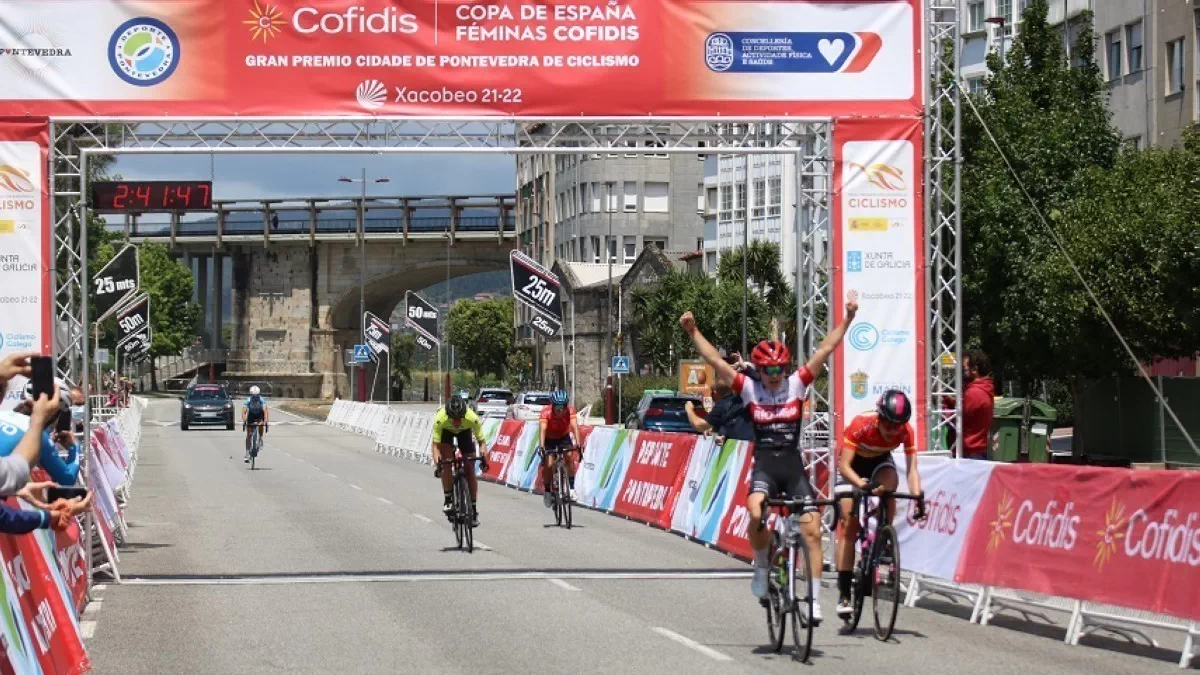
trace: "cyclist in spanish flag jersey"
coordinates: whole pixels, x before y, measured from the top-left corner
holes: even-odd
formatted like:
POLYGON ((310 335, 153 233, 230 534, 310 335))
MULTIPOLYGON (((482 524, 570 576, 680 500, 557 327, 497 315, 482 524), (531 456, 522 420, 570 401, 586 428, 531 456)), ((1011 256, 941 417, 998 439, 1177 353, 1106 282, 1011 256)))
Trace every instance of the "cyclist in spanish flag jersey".
MULTIPOLYGON (((551 405, 543 407, 540 416, 539 446, 544 450, 549 450, 573 447, 580 437, 575 408, 569 404, 569 397, 566 391, 558 389, 551 393, 551 405)), ((575 476, 578 466, 578 449, 574 452, 564 454, 570 478, 570 499, 576 501, 575 484, 575 476)), ((541 471, 543 486, 551 486, 554 464, 548 460, 547 452, 542 452, 541 471)), ((549 508, 554 508, 554 498, 547 487, 544 496, 544 504, 549 508)))
MULTIPOLYGON (((902 445, 904 449, 908 487, 911 495, 921 494, 921 484, 917 466, 914 429, 909 422, 912 412, 911 402, 903 392, 892 389, 884 392, 877 403, 876 410, 856 416, 846 428, 838 459, 839 471, 835 493, 846 497, 839 500, 842 516, 841 536, 837 539, 835 553, 839 591, 837 614, 843 618, 852 615, 851 588, 853 578, 854 544, 859 534, 859 523, 854 514, 854 500, 850 497, 854 490, 874 485, 876 494, 897 490, 898 476, 891 452, 902 445)), ((885 503, 885 520, 890 520, 891 500, 885 503)))
MULTIPOLYGON (((435 468, 435 475, 441 479, 444 499, 443 512, 448 515, 452 512, 452 472, 442 470, 437 458, 448 461, 454 459, 455 446, 464 459, 472 503, 472 527, 479 527, 477 503, 477 484, 475 469, 476 441, 482 446, 484 442, 481 421, 474 411, 470 410, 461 396, 452 395, 446 405, 435 413, 432 435, 432 451, 435 468)), ((486 455, 480 455, 481 470, 487 471, 486 455)))
MULTIPOLYGON (((699 354, 715 370, 717 386, 732 386, 733 391, 741 396, 753 422, 755 433, 754 468, 747 503, 751 524, 749 538, 755 557, 752 593, 760 599, 766 596, 770 531, 759 526, 766 499, 784 494, 797 499, 812 498, 813 492, 806 473, 799 445, 804 402, 807 390, 845 334, 857 311, 857 293, 851 292, 847 299, 844 319, 824 340, 803 366, 789 374, 791 355, 787 347, 777 341, 762 341, 751 352, 751 361, 761 378, 755 380, 735 371, 697 329, 695 317, 689 311, 680 318, 681 326, 691 338, 699 354)), ((813 621, 820 622, 821 615, 818 602, 822 567, 820 522, 814 508, 800 517, 800 525, 810 551, 810 575, 814 606, 813 621)))

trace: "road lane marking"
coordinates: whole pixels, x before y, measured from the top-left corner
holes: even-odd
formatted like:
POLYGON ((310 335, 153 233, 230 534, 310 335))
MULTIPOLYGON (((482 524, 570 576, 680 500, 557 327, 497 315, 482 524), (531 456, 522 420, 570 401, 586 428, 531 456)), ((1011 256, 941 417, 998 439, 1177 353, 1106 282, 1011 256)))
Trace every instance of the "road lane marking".
POLYGON ((224 575, 181 577, 134 576, 123 578, 123 585, 150 586, 263 585, 322 584, 386 582, 477 581, 496 581, 570 579, 602 581, 607 580, 683 580, 746 579, 752 575, 747 572, 723 571, 615 571, 595 570, 572 572, 567 569, 480 572, 456 571, 403 571, 355 574, 336 573, 326 574, 266 575, 224 575))
POLYGON ((332 478, 337 479, 338 477, 337 475, 330 473, 326 472, 326 475, 332 478))
POLYGON ((102 609, 102 600, 94 600, 86 605, 84 610, 84 614, 92 614, 98 612, 102 609))
POLYGON ((381 497, 377 497, 378 500, 385 504, 390 505, 394 505, 394 503, 387 499, 381 497))
POLYGON ((80 627, 81 637, 86 640, 92 639, 94 635, 97 623, 96 621, 91 621, 85 620, 80 622, 80 627))
POLYGON ((476 540, 474 543, 475 547, 485 551, 493 551, 493 548, 483 543, 476 540))
POLYGON ((732 657, 704 645, 684 636, 662 627, 652 627, 653 631, 663 636, 709 657, 717 661, 727 662, 732 661, 732 657))
POLYGON ((416 518, 426 523, 432 523, 431 519, 421 514, 413 513, 412 515, 416 518))
POLYGON ((356 490, 361 491, 363 491, 361 487, 354 484, 347 484, 352 488, 356 490))
POLYGON ((556 578, 552 578, 548 580, 553 584, 567 591, 572 591, 577 592, 581 590, 581 589, 571 585, 560 579, 556 578))

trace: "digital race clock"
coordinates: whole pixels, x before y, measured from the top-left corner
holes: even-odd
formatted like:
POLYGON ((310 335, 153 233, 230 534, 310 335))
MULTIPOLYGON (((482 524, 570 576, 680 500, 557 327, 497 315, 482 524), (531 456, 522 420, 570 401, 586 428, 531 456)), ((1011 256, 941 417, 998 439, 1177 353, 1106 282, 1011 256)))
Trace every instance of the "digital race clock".
POLYGON ((203 211, 212 209, 212 181, 107 181, 91 183, 91 207, 94 211, 102 213, 203 211))

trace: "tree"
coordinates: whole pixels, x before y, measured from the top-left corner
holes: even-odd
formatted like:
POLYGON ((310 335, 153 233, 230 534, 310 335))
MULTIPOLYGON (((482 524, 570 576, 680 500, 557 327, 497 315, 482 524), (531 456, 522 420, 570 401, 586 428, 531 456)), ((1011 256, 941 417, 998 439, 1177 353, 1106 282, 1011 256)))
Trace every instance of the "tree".
POLYGON ((460 300, 451 307, 446 327, 448 342, 456 347, 458 360, 469 369, 478 374, 490 373, 502 378, 508 356, 512 349, 514 307, 512 298, 498 298, 486 301, 460 300))
POLYGON ((523 383, 528 381, 532 378, 533 370, 533 362, 531 350, 522 348, 516 348, 509 352, 505 365, 509 386, 515 389, 523 383))
POLYGON ((750 242, 744 275, 743 270, 743 248, 739 247, 721 255, 717 276, 720 281, 740 285, 745 281, 751 282, 762 300, 766 301, 777 317, 786 309, 788 296, 792 295, 791 287, 782 269, 779 244, 762 240, 750 242))
POLYGON ((196 323, 202 314, 201 307, 192 301, 194 282, 191 272, 180 262, 171 258, 166 247, 160 244, 147 243, 140 246, 141 287, 150 297, 150 322, 152 330, 151 359, 152 388, 157 388, 155 357, 179 354, 193 343, 196 323))
POLYGON ((1046 348, 1063 340, 1078 344, 1083 337, 1063 312, 1064 305, 1078 301, 1077 296, 1052 295, 1036 269, 1057 254, 1054 243, 986 133, 990 130, 1038 207, 1045 213, 1063 209, 1081 196, 1081 176, 1090 171, 1106 171, 1116 165, 1120 136, 1109 124, 1106 88, 1094 59, 1094 39, 1090 30, 1082 31, 1074 47, 1075 67, 1067 65, 1061 38, 1047 23, 1047 0, 1031 0, 1023 15, 1021 31, 1002 64, 994 53, 989 58, 990 75, 983 95, 972 98, 986 124, 986 130, 969 110, 963 114, 963 285, 967 343, 989 351, 1000 375, 1015 378, 1028 385, 1041 378, 1066 376, 1074 367, 1069 354, 1046 348))
POLYGON ((393 332, 391 338, 391 355, 392 387, 398 391, 397 399, 402 400, 404 391, 412 383, 412 363, 416 355, 417 347, 414 333, 408 332, 393 332))

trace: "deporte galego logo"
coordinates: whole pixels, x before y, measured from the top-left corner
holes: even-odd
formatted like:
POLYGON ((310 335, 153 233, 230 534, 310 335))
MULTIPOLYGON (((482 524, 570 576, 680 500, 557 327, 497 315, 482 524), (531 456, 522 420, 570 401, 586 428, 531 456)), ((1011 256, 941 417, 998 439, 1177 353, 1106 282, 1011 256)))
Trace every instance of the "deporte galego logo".
POLYGON ((178 66, 181 55, 180 43, 174 31, 162 21, 148 17, 138 17, 125 22, 118 26, 111 36, 108 47, 108 57, 113 71, 124 81, 132 85, 145 87, 159 84, 169 78, 178 66))

